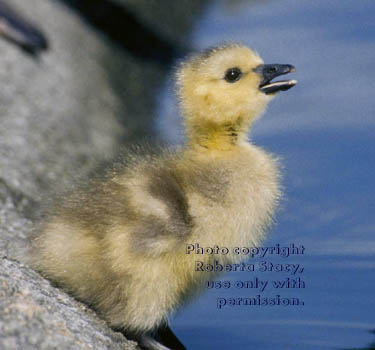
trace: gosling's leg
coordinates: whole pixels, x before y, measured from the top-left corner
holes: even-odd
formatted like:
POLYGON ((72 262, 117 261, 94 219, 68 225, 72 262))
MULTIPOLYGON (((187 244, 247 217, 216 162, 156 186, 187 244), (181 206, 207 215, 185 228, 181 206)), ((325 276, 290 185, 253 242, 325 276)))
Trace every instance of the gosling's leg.
POLYGON ((145 350, 173 350, 163 345, 156 340, 150 335, 144 334, 136 339, 141 348, 145 350))
POLYGON ((140 335, 136 336, 132 336, 129 334, 126 336, 131 339, 136 340, 143 350, 186 350, 186 348, 180 341, 167 324, 166 324, 159 327, 156 332, 155 337, 151 334, 147 333, 140 335))
POLYGON ((186 348, 170 328, 168 324, 165 325, 161 326, 160 326, 157 332, 157 336, 161 343, 170 348, 174 350, 186 350, 186 348))

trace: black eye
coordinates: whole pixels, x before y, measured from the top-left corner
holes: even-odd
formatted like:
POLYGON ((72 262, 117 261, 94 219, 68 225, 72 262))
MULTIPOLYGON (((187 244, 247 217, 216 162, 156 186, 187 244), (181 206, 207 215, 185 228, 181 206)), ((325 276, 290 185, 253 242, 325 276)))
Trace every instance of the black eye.
POLYGON ((235 67, 236 68, 231 68, 226 71, 224 79, 228 82, 231 83, 233 83, 237 81, 241 78, 242 74, 241 70, 240 69, 235 67))

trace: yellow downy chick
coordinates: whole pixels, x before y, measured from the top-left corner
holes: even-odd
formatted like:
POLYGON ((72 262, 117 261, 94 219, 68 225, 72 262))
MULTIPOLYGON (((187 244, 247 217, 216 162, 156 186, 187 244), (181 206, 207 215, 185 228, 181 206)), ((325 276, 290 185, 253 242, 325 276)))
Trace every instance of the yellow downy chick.
MULTIPOLYGON (((143 347, 150 349, 184 348, 168 327, 168 315, 182 305, 202 287, 205 281, 216 277, 216 272, 195 272, 195 256, 186 252, 186 244, 198 244, 202 247, 220 246, 228 248, 259 245, 272 218, 280 193, 277 165, 273 157, 247 140, 247 133, 254 119, 263 112, 267 104, 278 91, 288 89, 296 84, 295 80, 271 82, 273 78, 295 70, 291 65, 264 65, 262 59, 249 48, 238 45, 225 45, 193 56, 181 65, 177 73, 180 100, 185 119, 187 142, 181 150, 165 150, 158 155, 132 156, 125 165, 115 167, 104 179, 90 181, 85 188, 78 189, 55 207, 47 218, 33 243, 33 265, 47 277, 93 307, 112 327, 133 335, 143 347), (152 336, 159 331, 159 342, 152 336)), ((240 257, 231 253, 227 255, 203 255, 198 259, 208 264, 215 259, 222 263, 237 263, 240 257)))

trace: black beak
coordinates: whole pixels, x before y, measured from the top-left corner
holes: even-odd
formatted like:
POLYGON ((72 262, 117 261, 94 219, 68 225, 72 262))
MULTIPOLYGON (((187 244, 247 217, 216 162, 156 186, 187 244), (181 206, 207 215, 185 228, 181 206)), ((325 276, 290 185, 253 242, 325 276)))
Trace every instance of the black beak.
POLYGON ((297 80, 287 80, 271 82, 271 80, 281 75, 287 74, 291 72, 295 72, 295 67, 291 65, 287 64, 267 64, 265 65, 260 65, 254 69, 255 72, 261 75, 262 79, 263 78, 259 86, 259 88, 263 93, 268 94, 272 94, 282 90, 284 91, 289 89, 297 84, 297 80))

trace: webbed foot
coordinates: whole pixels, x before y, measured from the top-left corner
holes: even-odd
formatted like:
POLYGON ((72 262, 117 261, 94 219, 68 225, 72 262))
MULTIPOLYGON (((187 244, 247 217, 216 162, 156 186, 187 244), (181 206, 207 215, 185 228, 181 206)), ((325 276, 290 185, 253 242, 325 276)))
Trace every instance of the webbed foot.
POLYGON ((168 325, 162 325, 157 329, 155 333, 133 334, 128 332, 124 332, 124 335, 129 339, 137 341, 140 347, 144 350, 186 350, 186 348, 177 337, 169 327, 168 325))

